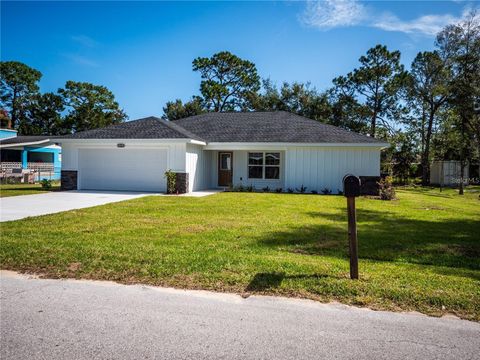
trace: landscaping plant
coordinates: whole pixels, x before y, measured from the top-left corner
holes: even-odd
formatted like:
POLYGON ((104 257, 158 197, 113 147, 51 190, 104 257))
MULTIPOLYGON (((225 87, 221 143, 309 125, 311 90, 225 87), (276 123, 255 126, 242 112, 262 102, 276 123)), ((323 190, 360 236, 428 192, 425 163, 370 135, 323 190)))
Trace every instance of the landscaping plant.
POLYGON ((52 188, 52 181, 48 179, 43 178, 40 182, 42 189, 49 190, 52 188))
POLYGON ((379 195, 381 200, 394 200, 396 197, 395 190, 393 186, 393 180, 391 176, 384 177, 386 178, 381 179, 379 183, 378 182, 379 188, 379 195))
POLYGON ((167 180, 167 193, 170 194, 174 194, 176 191, 176 174, 171 170, 167 170, 164 174, 167 180))

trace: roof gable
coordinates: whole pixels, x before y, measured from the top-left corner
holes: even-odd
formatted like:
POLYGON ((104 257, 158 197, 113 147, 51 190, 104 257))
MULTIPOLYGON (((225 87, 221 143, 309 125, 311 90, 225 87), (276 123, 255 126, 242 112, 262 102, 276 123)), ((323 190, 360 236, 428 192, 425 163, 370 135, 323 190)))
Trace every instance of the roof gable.
POLYGON ((112 125, 102 128, 78 132, 74 134, 62 137, 66 139, 188 139, 203 140, 194 134, 172 122, 167 121, 153 116, 149 117, 125 122, 118 124, 112 125))

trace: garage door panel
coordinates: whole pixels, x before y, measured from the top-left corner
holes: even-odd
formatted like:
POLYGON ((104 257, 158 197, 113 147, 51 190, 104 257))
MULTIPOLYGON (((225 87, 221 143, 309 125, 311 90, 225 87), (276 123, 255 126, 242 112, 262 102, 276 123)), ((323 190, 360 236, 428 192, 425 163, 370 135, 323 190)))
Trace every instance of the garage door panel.
POLYGON ((163 192, 166 191, 166 181, 164 174, 167 168, 167 149, 128 149, 120 148, 118 149, 81 149, 79 152, 79 185, 81 189, 90 190, 147 191, 163 192))

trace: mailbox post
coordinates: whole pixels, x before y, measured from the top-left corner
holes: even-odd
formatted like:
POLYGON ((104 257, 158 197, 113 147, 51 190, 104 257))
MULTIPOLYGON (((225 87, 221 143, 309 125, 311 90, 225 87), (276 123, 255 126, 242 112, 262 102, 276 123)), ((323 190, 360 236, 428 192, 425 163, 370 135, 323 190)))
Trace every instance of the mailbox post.
POLYGON ((351 279, 358 279, 359 276, 358 271, 358 246, 357 237, 356 218, 355 197, 360 196, 360 179, 353 175, 346 175, 343 180, 344 195, 347 199, 348 227, 349 244, 350 266, 350 275, 351 279))

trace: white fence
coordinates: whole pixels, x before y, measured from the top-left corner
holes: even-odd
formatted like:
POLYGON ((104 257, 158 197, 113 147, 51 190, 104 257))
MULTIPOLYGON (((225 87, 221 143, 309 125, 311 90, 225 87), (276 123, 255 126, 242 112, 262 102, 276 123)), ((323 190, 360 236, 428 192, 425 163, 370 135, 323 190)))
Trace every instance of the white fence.
MULTIPOLYGON (((34 174, 34 180, 38 181, 45 178, 49 179, 53 179, 55 176, 55 168, 53 163, 42 163, 28 162, 26 171, 30 170, 30 172, 34 174)), ((12 169, 22 169, 22 162, 0 162, 0 169, 2 173, 2 177, 8 178, 12 176, 12 169)))

